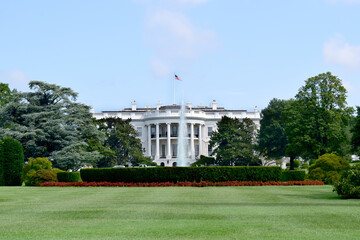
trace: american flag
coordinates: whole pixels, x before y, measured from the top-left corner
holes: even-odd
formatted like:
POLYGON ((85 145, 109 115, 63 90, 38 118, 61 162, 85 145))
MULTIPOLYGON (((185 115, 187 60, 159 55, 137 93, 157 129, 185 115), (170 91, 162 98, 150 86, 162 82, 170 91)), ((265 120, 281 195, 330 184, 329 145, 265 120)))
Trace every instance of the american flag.
POLYGON ((175 74, 175 79, 181 81, 183 80, 175 74))

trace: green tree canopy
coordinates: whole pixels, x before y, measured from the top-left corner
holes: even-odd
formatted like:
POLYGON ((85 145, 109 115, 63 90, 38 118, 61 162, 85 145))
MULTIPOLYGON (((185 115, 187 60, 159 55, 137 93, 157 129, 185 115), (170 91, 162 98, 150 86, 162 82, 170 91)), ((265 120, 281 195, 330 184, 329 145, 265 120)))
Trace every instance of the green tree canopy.
POLYGON ((0 106, 3 106, 8 103, 12 100, 12 92, 9 87, 8 84, 2 83, 0 83, 0 106))
POLYGON ((346 106, 346 90, 343 86, 341 80, 329 72, 310 78, 305 82, 305 86, 301 87, 293 102, 289 105, 285 111, 286 121, 286 131, 288 138, 287 154, 293 158, 298 155, 306 159, 316 159, 320 156, 326 153, 335 153, 340 156, 344 156, 346 153, 347 143, 346 130, 352 112, 352 108, 346 106))
POLYGON ((130 163, 136 166, 143 163, 152 165, 151 160, 143 156, 143 151, 141 141, 137 137, 138 133, 131 124, 131 119, 123 120, 119 118, 106 118, 97 120, 99 125, 99 129, 105 132, 107 136, 106 145, 109 146, 112 151, 114 151, 115 159, 114 164, 125 164, 130 163))
POLYGON ((90 107, 80 103, 75 102, 77 94, 69 88, 64 88, 57 85, 38 81, 31 81, 29 85, 31 92, 17 93, 14 94, 14 100, 0 110, 0 137, 8 135, 20 141, 23 146, 26 159, 30 157, 47 157, 53 160, 54 166, 65 170, 70 169, 75 170, 83 166, 96 163, 101 156, 97 151, 88 152, 88 139, 95 139, 101 141, 105 141, 105 135, 97 129, 93 122, 90 107))
POLYGON ((259 165, 262 163, 255 154, 255 147, 257 131, 257 128, 255 124, 251 119, 247 118, 240 120, 236 118, 231 118, 224 116, 217 124, 217 130, 213 134, 210 141, 210 145, 213 149, 212 155, 216 156, 215 163, 222 166, 236 166, 259 165))
POLYGON ((260 125, 260 129, 258 137, 258 144, 257 149, 265 158, 272 159, 279 159, 286 156, 287 139, 287 135, 285 131, 286 124, 284 120, 283 113, 289 103, 289 100, 281 100, 275 98, 271 100, 266 108, 262 110, 261 115, 260 125))
POLYGON ((352 148, 353 153, 360 155, 360 107, 357 107, 357 115, 355 119, 355 123, 351 130, 352 134, 351 142, 352 148))

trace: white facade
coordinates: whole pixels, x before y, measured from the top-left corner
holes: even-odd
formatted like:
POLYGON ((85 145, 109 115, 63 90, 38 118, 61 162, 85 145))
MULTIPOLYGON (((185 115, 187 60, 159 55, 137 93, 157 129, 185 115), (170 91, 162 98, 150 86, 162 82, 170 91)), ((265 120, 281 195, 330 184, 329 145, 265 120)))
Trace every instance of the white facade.
MULTIPOLYGON (((139 133, 139 138, 145 151, 144 155, 149 157, 160 166, 176 166, 177 158, 177 145, 178 129, 180 118, 180 105, 169 105, 163 106, 159 102, 156 108, 149 106, 142 108, 137 108, 135 100, 130 108, 126 108, 120 111, 103 111, 100 113, 93 113, 93 116, 97 119, 112 117, 127 119, 131 118, 131 122, 134 127, 139 133)), ((190 163, 194 162, 202 155, 208 156, 210 152, 209 143, 212 131, 216 131, 216 123, 224 116, 232 117, 240 119, 249 118, 260 128, 260 114, 256 106, 254 112, 248 112, 245 110, 227 110, 222 107, 218 107, 215 100, 211 103, 211 107, 201 106, 193 107, 188 103, 186 109, 186 118, 188 129, 189 153, 190 163)))

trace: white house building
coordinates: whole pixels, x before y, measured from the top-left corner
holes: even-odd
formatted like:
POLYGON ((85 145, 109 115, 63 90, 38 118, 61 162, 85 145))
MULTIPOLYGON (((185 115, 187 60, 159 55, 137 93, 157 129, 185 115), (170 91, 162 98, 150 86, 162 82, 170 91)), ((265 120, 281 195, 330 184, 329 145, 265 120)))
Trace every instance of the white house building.
MULTIPOLYGON (((176 166, 177 160, 177 153, 178 133, 180 118, 180 105, 167 105, 163 106, 159 102, 156 107, 148 106, 141 108, 137 108, 135 100, 130 108, 126 108, 120 111, 103 111, 100 113, 92 113, 96 119, 111 117, 116 117, 124 119, 130 118, 133 126, 138 132, 138 137, 141 141, 143 147, 145 151, 143 155, 148 156, 160 166, 176 166)), ((260 114, 256 106, 253 112, 249 112, 245 110, 228 110, 222 107, 218 107, 215 100, 211 103, 211 107, 203 106, 192 107, 191 103, 187 103, 185 114, 188 130, 188 143, 189 141, 188 155, 191 163, 195 162, 201 155, 209 156, 211 150, 209 147, 209 141, 212 133, 216 128, 216 124, 223 116, 234 117, 241 119, 246 118, 250 118, 260 128, 260 114)))

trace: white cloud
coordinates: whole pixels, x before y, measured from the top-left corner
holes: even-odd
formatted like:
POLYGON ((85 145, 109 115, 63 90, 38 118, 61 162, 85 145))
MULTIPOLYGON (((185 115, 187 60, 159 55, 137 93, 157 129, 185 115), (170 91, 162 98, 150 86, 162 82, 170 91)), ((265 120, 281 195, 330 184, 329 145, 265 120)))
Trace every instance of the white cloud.
POLYGON ((164 77, 169 76, 171 72, 168 67, 166 63, 159 59, 154 59, 156 58, 152 59, 150 66, 151 67, 151 71, 155 77, 159 77, 160 78, 164 77))
POLYGON ((30 79, 22 70, 16 69, 12 69, 14 70, 6 71, 0 71, 0 82, 7 83, 9 84, 9 86, 11 89, 16 88, 16 89, 21 91, 28 90, 28 84, 30 80, 30 79))
POLYGON ((154 56, 150 63, 152 70, 156 77, 163 76, 170 73, 170 69, 174 70, 174 66, 178 66, 184 63, 188 63, 206 53, 213 51, 217 45, 216 33, 210 30, 197 27, 189 17, 184 13, 186 8, 206 3, 208 0, 179 0, 169 1, 155 0, 144 2, 149 11, 146 20, 144 39, 146 43, 154 52, 154 56))
POLYGON ((207 30, 197 29, 186 16, 180 13, 168 10, 160 10, 155 12, 149 17, 147 27, 147 40, 160 56, 164 58, 176 58, 180 57, 191 58, 198 56, 202 51, 212 49, 216 44, 216 38, 214 32, 207 30))
POLYGON ((323 54, 326 62, 332 64, 336 64, 341 65, 346 68, 350 70, 358 70, 360 67, 360 45, 351 45, 345 41, 344 37, 337 35, 324 43, 323 54))

